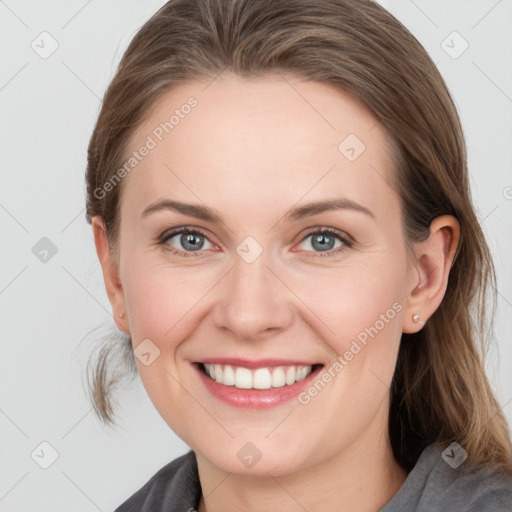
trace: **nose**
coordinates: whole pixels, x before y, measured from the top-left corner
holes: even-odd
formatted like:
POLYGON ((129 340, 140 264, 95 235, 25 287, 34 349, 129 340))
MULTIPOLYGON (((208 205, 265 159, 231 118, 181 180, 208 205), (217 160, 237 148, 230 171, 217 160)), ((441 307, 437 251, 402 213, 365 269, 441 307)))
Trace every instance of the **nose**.
POLYGON ((247 341, 253 341, 275 335, 289 327, 293 319, 292 293, 285 284, 285 280, 272 268, 272 264, 264 251, 256 260, 251 263, 246 262, 241 256, 235 255, 233 267, 223 281, 220 297, 216 305, 214 316, 216 326, 231 333, 236 338, 247 341))

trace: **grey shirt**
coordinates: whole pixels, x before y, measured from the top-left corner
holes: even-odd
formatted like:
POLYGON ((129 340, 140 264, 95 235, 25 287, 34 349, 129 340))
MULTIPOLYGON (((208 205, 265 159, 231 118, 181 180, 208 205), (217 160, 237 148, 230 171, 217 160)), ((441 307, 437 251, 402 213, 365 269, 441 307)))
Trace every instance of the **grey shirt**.
MULTIPOLYGON (((443 448, 431 443, 422 453, 403 485, 386 505, 379 512, 512 512, 512 478, 499 475, 487 468, 469 466, 464 462, 459 465, 448 463, 449 457, 442 458, 443 448)), ((194 451, 188 453, 176 459, 161 469, 139 490, 114 512, 190 512, 197 510, 201 495, 201 489, 194 451)))

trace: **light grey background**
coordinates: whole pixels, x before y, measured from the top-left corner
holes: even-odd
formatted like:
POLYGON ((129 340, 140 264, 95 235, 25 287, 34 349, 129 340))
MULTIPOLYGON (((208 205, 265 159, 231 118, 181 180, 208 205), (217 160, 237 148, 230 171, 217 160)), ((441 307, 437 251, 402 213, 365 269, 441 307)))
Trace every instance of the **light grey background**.
MULTIPOLYGON (((97 325, 112 322, 91 232, 84 215, 84 175, 87 145, 104 91, 130 38, 164 1, 150 0, 30 1, 0 0, 0 39, 1 170, 0 205, 1 238, 0 275, 1 340, 0 377, 0 438, 1 454, 0 507, 1 511, 112 511, 165 464, 187 450, 154 409, 138 380, 123 392, 120 426, 115 430, 104 429, 95 418, 82 389, 82 374, 86 353, 79 346, 80 340, 97 325), (49 238, 58 251, 43 262, 31 251, 43 236, 49 238), (52 452, 42 441, 47 441, 59 456, 47 470, 39 466, 51 462, 52 452), (52 49, 53 39, 59 46, 47 59, 38 55, 52 49)), ((497 270, 499 297, 496 330, 498 344, 488 357, 488 373, 508 420, 512 423, 512 349, 510 332, 512 328, 512 172, 512 2, 508 0, 441 1, 381 0, 382 4, 401 20, 427 49, 446 80, 459 110, 467 139, 474 200, 494 255, 497 270), (464 41, 470 46, 456 59, 464 41)))

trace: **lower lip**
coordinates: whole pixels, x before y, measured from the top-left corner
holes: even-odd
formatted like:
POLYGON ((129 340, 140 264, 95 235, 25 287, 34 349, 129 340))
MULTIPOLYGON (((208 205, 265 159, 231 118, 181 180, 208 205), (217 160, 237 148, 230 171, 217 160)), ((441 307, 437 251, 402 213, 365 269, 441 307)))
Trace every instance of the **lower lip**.
POLYGON ((193 363, 193 366, 207 389, 213 396, 232 406, 243 408, 256 409, 265 409, 277 406, 296 397, 309 386, 316 376, 322 370, 323 366, 319 366, 304 379, 291 385, 287 385, 277 388, 272 388, 263 390, 253 389, 240 389, 233 386, 226 386, 215 381, 203 373, 198 363, 193 363))

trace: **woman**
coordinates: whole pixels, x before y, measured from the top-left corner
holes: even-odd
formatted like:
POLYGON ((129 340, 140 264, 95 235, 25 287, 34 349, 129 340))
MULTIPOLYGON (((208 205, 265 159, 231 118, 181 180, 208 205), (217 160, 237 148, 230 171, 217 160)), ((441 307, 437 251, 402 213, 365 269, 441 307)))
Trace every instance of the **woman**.
MULTIPOLYGON (((458 115, 444 81, 422 46, 394 17, 373 1, 350 0, 300 1, 173 0, 162 7, 135 35, 105 96, 89 148, 87 211, 117 328, 127 334, 122 353, 128 370, 136 369, 156 409, 191 451, 167 465, 117 511, 200 510, 301 510, 416 511, 451 510, 506 511, 512 504, 512 448, 507 424, 486 378, 480 349, 486 326, 485 297, 494 277, 490 254, 470 200, 465 145, 458 115)), ((92 401, 101 419, 113 420, 112 390, 122 374, 107 365, 113 355, 106 350, 91 371, 92 401)))

